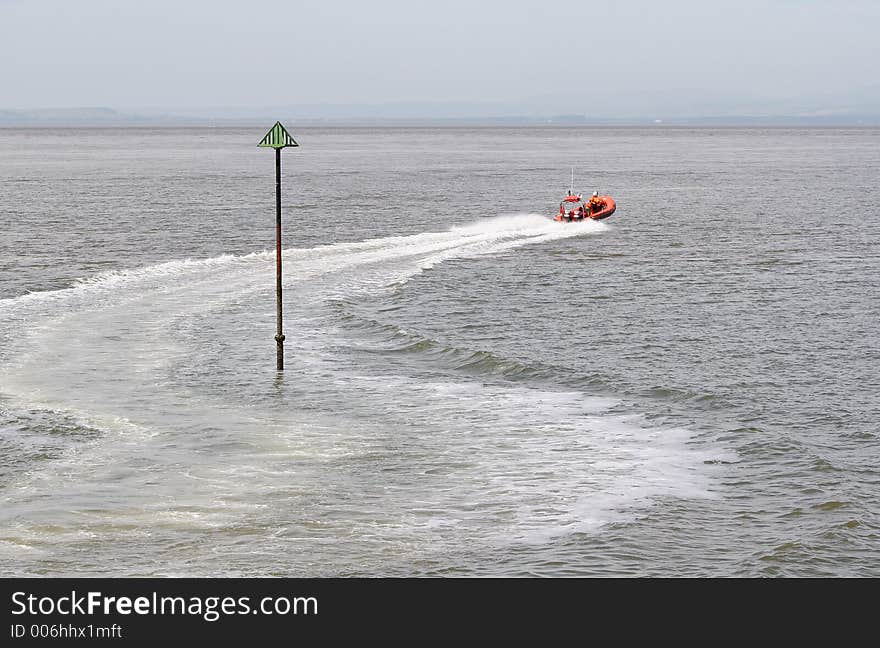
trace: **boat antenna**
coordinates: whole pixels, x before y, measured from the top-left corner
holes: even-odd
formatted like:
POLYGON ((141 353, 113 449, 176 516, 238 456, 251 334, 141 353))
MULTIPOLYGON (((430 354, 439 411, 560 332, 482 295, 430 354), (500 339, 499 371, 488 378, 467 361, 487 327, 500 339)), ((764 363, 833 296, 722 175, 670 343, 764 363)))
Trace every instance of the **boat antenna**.
POLYGON ((569 195, 574 195, 573 190, 573 167, 571 167, 571 180, 570 184, 569 195))

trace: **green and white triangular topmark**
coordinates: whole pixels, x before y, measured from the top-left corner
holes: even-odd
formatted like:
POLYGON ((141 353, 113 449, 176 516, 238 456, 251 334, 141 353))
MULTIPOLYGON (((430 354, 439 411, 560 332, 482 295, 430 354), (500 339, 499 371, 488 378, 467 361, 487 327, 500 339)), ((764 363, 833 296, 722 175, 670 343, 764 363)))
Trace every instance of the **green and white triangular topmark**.
POLYGON ((279 121, 268 132, 258 145, 260 147, 271 147, 277 149, 288 147, 298 147, 297 143, 290 135, 279 121))

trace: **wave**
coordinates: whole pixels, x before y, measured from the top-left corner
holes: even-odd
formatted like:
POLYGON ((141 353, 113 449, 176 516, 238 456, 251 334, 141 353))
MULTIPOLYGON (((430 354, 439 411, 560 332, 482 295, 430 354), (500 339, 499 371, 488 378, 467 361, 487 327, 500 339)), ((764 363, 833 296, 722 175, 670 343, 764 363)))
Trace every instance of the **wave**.
POLYGON ((484 378, 493 377, 514 381, 521 380, 549 385, 564 384, 573 389, 588 388, 595 391, 611 393, 615 392, 615 384, 610 378, 596 373, 588 374, 573 371, 569 368, 548 363, 524 361, 504 356, 489 350, 468 348, 454 345, 403 329, 394 324, 384 322, 348 310, 348 303, 341 302, 342 313, 340 319, 346 327, 354 330, 360 339, 369 339, 371 346, 359 350, 389 357, 415 355, 423 362, 433 363, 460 373, 476 375, 484 378))

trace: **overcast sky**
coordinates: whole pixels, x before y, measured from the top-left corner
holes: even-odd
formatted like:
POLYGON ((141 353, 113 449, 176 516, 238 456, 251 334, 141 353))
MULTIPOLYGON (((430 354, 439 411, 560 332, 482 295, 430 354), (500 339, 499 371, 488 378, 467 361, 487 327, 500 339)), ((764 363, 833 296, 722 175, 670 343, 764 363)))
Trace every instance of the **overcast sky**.
POLYGON ((128 111, 145 109, 200 110, 215 107, 258 107, 303 104, 382 104, 392 102, 444 102, 496 104, 548 112, 646 114, 654 112, 724 113, 764 106, 808 109, 880 106, 880 0, 541 0, 536 2, 483 0, 213 0, 0 0, 0 108, 106 106, 128 111))

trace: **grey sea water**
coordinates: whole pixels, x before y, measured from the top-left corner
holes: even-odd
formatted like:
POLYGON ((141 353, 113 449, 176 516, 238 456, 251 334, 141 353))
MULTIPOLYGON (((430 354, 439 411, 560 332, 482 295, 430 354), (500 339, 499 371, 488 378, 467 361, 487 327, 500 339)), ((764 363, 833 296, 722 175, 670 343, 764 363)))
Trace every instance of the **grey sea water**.
POLYGON ((256 148, 262 129, 0 129, 0 575, 64 575, 873 576, 880 576, 880 390, 877 322, 880 309, 880 129, 497 128, 295 128, 301 147, 284 151, 284 281, 287 372, 274 372, 274 169, 272 152, 256 148), (618 213, 602 223, 561 224, 550 221, 574 167, 575 190, 608 192, 618 200, 618 213))

